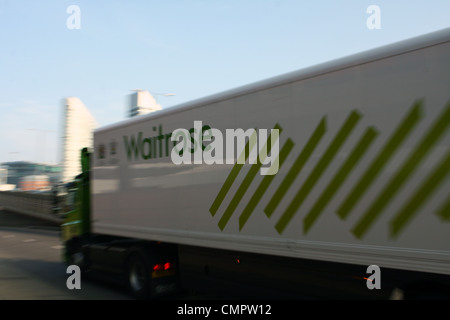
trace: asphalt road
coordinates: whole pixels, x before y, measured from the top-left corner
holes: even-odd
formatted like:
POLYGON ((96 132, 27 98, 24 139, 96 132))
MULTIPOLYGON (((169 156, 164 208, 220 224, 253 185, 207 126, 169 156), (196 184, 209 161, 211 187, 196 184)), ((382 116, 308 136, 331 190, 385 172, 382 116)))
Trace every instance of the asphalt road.
POLYGON ((59 235, 59 228, 53 224, 14 213, 0 210, 0 300, 70 300, 74 299, 89 300, 126 300, 131 299, 123 289, 110 283, 94 279, 85 279, 81 275, 81 289, 68 289, 66 283, 71 273, 66 273, 67 267, 62 259, 62 246, 59 235))

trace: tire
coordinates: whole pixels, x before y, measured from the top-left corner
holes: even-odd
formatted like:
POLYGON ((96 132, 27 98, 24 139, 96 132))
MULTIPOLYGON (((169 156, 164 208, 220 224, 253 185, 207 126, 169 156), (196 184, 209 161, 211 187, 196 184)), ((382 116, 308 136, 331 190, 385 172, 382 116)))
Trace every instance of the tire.
POLYGON ((81 268, 80 269, 84 270, 85 269, 84 260, 84 256, 82 252, 81 251, 72 252, 74 253, 70 254, 68 261, 68 265, 76 265, 81 268))
POLYGON ((76 265, 80 267, 80 269, 84 270, 86 266, 85 265, 85 259, 81 246, 81 241, 78 239, 72 239, 66 246, 67 253, 66 254, 66 259, 67 265, 76 265))
POLYGON ((150 266, 148 260, 141 254, 134 253, 129 259, 127 265, 126 274, 126 278, 128 289, 130 293, 134 298, 141 299, 148 298, 150 295, 150 285, 151 281, 150 274, 150 266))

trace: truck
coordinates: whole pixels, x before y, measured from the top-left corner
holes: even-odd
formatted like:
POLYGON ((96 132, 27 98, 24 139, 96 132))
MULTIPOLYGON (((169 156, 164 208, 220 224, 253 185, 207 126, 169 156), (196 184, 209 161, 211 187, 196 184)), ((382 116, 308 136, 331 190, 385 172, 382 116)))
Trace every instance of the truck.
POLYGON ((82 170, 69 193, 74 208, 66 214, 62 229, 66 261, 85 270, 111 274, 124 282, 135 297, 156 297, 182 290, 255 298, 286 298, 369 299, 449 297, 450 271, 450 28, 303 69, 100 128, 94 131, 94 147, 82 150, 82 170))

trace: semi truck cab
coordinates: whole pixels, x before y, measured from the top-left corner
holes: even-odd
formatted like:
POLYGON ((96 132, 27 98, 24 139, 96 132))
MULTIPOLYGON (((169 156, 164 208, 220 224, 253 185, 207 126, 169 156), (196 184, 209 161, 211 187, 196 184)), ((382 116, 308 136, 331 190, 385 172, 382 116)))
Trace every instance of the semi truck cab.
POLYGON ((91 228, 89 165, 90 153, 86 147, 81 151, 82 167, 82 173, 76 177, 74 181, 66 185, 68 190, 66 206, 68 210, 64 215, 61 233, 64 244, 64 260, 67 265, 78 265, 84 274, 93 273, 99 276, 109 278, 127 287, 131 295, 136 298, 144 298, 155 297, 170 293, 178 292, 179 288, 177 253, 176 245, 108 235, 93 234, 91 228))

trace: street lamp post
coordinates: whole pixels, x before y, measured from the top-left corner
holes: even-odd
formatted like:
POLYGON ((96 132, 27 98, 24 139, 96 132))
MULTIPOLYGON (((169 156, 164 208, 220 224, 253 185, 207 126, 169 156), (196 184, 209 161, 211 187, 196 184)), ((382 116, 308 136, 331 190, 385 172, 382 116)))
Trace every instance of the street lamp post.
POLYGON ((149 92, 153 95, 168 96, 175 96, 175 94, 173 93, 161 93, 149 92))
POLYGON ((161 93, 149 92, 154 96, 156 96, 155 99, 158 104, 159 102, 157 96, 161 96, 168 97, 175 96, 175 94, 173 93, 161 93))

